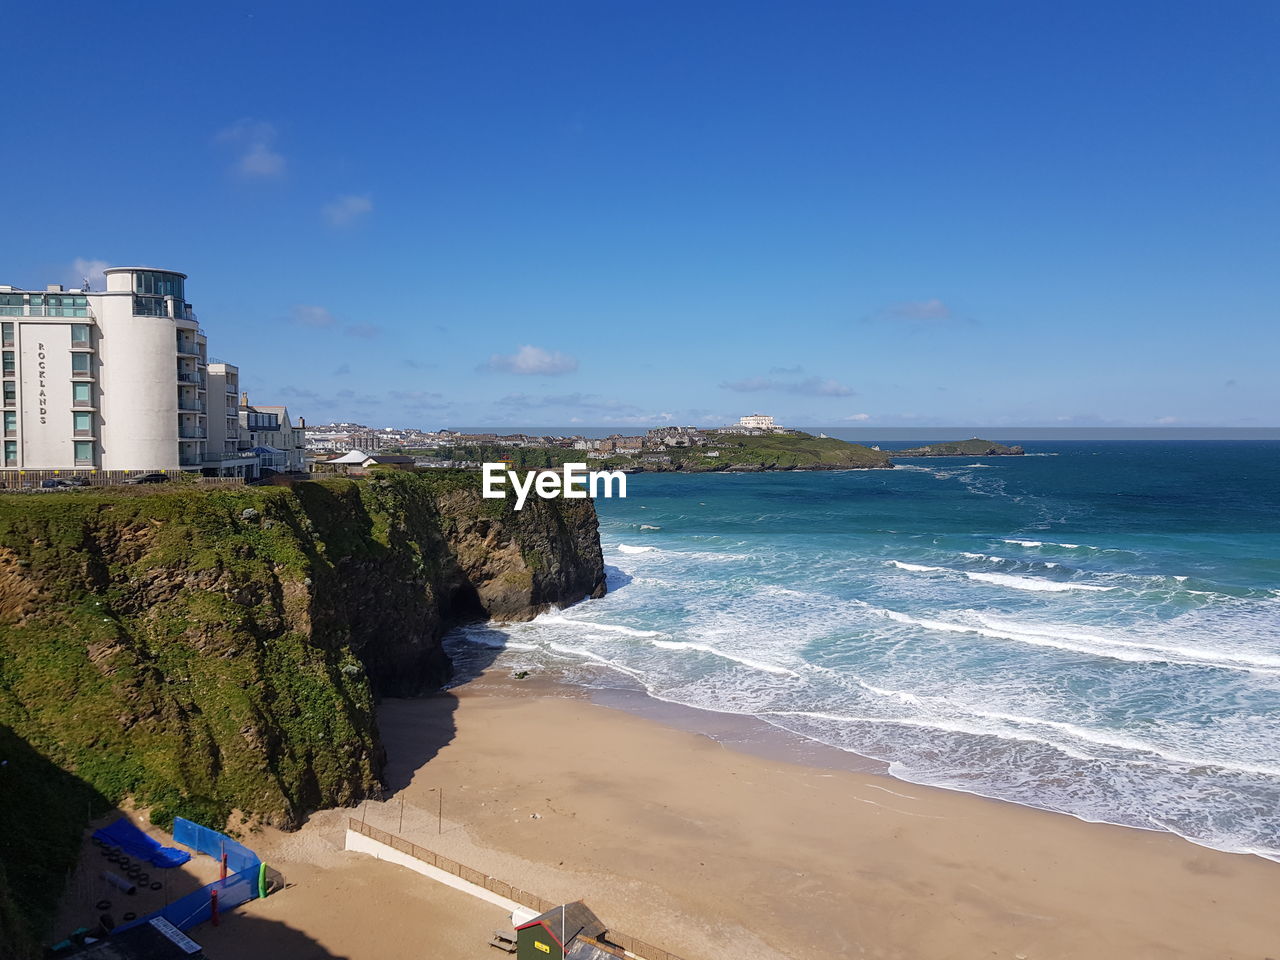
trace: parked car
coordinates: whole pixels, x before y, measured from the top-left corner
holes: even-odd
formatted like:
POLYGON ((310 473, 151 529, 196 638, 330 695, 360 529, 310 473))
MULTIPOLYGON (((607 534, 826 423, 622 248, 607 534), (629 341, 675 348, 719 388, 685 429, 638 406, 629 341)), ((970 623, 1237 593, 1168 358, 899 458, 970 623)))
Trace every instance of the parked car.
POLYGON ((137 484, 160 483, 168 482, 169 478, 167 474, 161 473, 149 473, 145 474, 139 474, 122 481, 126 484, 137 484))
POLYGON ((60 489, 82 487, 88 486, 88 481, 82 477, 69 477, 65 478, 52 478, 41 481, 40 487, 43 489, 60 489))

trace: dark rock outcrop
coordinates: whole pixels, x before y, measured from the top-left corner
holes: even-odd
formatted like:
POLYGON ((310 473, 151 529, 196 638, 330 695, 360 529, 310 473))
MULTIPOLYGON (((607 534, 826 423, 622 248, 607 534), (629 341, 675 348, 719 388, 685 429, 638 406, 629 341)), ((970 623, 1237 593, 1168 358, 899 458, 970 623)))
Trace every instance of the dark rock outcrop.
POLYGON ((957 456, 972 457, 995 456, 1011 456, 1024 455, 1025 451, 1020 445, 1009 446, 991 441, 974 438, 963 441, 946 441, 909 449, 891 451, 892 457, 944 457, 957 456))

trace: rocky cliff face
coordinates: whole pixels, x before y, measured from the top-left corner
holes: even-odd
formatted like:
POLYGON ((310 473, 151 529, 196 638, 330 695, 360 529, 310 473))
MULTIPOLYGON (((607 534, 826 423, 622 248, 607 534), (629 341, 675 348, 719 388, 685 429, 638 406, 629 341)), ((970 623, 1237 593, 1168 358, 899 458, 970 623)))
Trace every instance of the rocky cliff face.
POLYGON ((529 618, 550 604, 565 604, 602 593, 605 576, 591 501, 537 501, 516 514, 503 501, 481 500, 475 477, 395 473, 367 481, 333 480, 280 488, 61 493, 0 498, 0 722, 52 761, 112 799, 130 794, 154 806, 161 820, 178 813, 213 823, 235 811, 288 827, 316 806, 354 803, 377 785, 383 759, 372 708, 377 695, 412 695, 439 685, 450 673, 439 639, 450 624, 472 617, 529 618))

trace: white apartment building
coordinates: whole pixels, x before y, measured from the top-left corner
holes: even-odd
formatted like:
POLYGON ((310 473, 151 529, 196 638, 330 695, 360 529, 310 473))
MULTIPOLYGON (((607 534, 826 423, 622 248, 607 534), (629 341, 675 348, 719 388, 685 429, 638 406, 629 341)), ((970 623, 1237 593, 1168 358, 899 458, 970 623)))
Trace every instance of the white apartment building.
POLYGON ((751 414, 753 415, 744 416, 739 419, 738 426, 754 429, 771 430, 779 430, 783 428, 774 422, 773 416, 758 414, 751 414))
POLYGON ((205 373, 206 339, 185 296, 185 274, 136 266, 107 269, 107 291, 64 291, 61 285, 50 285, 43 291, 27 291, 0 285, 0 322, 3 334, 4 469, 172 470, 200 468, 204 462, 207 427, 205 373))
MULTIPOLYGON (((206 338, 185 295, 186 274, 147 267, 113 267, 106 270, 106 291, 68 290, 53 284, 38 292, 0 284, 0 324, 2 359, 3 456, 0 473, 59 470, 83 473, 191 470, 213 475, 257 476, 261 465, 249 450, 257 444, 245 438, 238 368, 223 362, 208 363, 206 338)), ((303 469, 300 451, 276 469, 303 469)), ((286 447, 301 447, 301 436, 289 427, 286 447)))
POLYGON ((211 358, 207 368, 208 395, 209 401, 206 469, 215 468, 218 476, 257 477, 261 463, 251 451, 247 437, 242 439, 239 404, 240 392, 239 370, 236 365, 211 358))

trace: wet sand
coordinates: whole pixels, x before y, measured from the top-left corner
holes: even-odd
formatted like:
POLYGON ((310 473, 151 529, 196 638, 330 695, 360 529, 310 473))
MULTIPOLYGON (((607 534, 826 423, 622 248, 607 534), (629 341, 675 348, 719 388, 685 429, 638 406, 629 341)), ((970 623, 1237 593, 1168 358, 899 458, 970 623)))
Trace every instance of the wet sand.
MULTIPOLYGON (((508 923, 501 910, 398 867, 340 849, 347 816, 353 816, 554 901, 584 898, 608 925, 692 960, 858 957, 889 958, 1210 958, 1252 960, 1280 956, 1280 864, 1205 849, 1170 835, 1081 822, 1073 818, 894 780, 856 758, 819 750, 792 764, 767 737, 743 750, 655 717, 593 703, 580 689, 490 676, 434 698, 383 703, 379 719, 389 756, 390 799, 354 810, 321 811, 296 835, 263 830, 246 841, 294 885, 280 894, 237 910, 215 931, 194 932, 213 957, 349 957, 353 960, 499 956, 485 944, 492 930, 508 923), (278 938, 295 935, 308 946, 283 949, 278 938)), ((753 740, 751 730, 716 730, 725 740, 753 740)))

